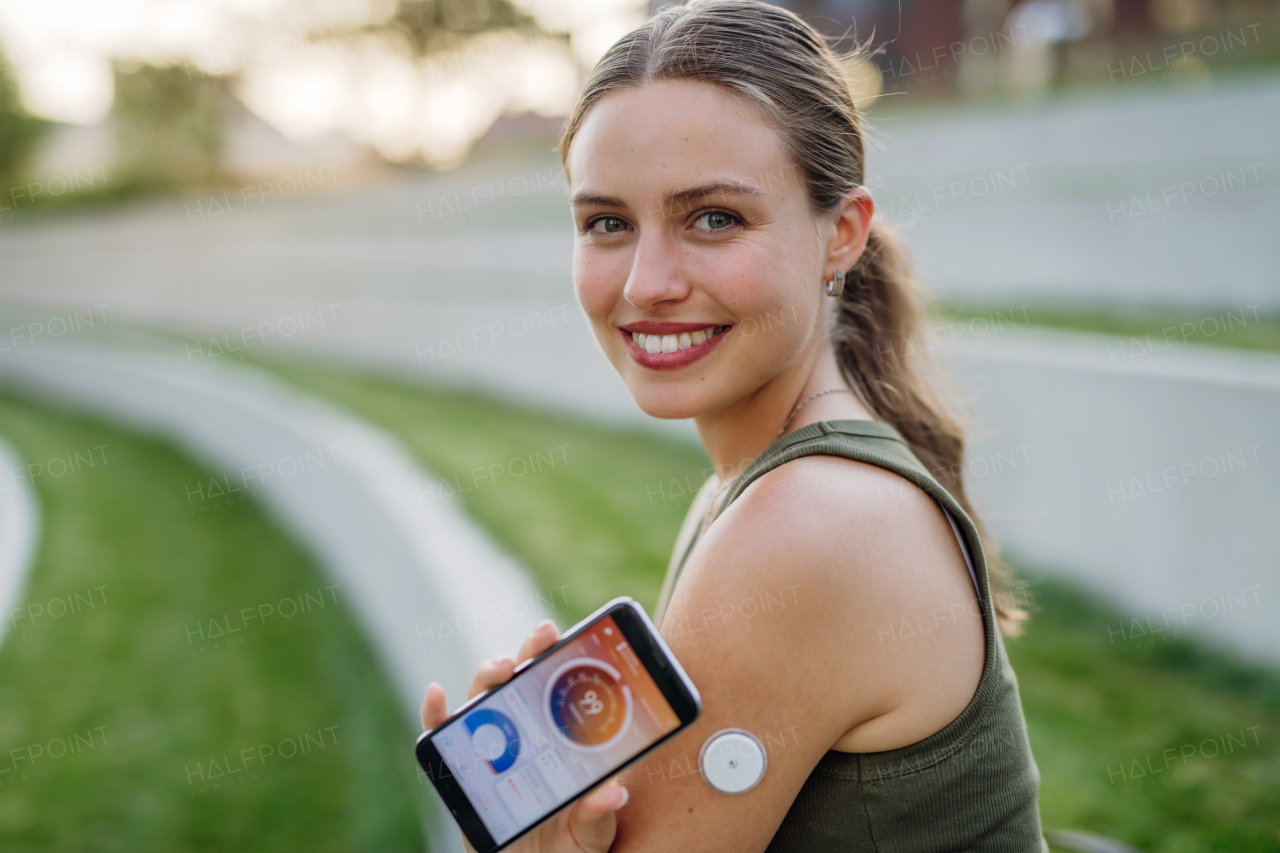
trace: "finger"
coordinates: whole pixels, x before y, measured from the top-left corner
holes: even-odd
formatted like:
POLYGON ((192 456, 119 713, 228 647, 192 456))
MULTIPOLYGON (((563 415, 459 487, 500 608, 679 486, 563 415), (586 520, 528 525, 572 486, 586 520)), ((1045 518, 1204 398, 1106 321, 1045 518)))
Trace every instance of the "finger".
POLYGON ((481 664, 474 675, 468 690, 468 699, 472 698, 493 687, 503 684, 511 678, 514 670, 515 664, 511 657, 506 655, 488 660, 481 664))
POLYGON ((615 838, 617 829, 616 811, 624 806, 629 798, 629 791, 618 782, 613 781, 598 788, 581 799, 569 813, 569 827, 575 841, 586 853, 607 853, 615 838))
POLYGON ((522 645, 516 659, 516 666, 529 659, 536 656, 554 645, 559 639, 558 629, 552 620, 548 619, 540 623, 522 645))
POLYGON ((436 727, 448 717, 447 706, 445 692, 442 686, 435 682, 431 682, 427 687, 426 696, 421 711, 424 730, 430 730, 436 727))

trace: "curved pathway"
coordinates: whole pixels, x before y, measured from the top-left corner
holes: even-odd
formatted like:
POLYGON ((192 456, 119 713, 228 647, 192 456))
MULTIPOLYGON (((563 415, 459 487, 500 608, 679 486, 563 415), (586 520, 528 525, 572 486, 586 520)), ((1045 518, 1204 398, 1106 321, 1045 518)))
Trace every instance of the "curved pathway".
POLYGON ((21 595, 27 574, 34 562, 39 528, 39 509, 30 485, 25 477, 17 473, 26 464, 8 444, 0 439, 0 645, 11 628, 10 616, 21 595))

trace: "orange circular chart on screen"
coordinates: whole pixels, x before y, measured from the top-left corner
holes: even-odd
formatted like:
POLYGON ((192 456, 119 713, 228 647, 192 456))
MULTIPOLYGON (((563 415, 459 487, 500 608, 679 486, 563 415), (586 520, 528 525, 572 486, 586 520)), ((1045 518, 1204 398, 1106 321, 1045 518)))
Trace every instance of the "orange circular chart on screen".
POLYGON ((620 673, 606 662, 593 658, 584 657, 569 661, 557 668, 547 683, 544 700, 544 706, 555 731, 572 746, 589 751, 606 749, 616 743, 630 727, 632 716, 632 700, 629 688, 622 683, 620 673))

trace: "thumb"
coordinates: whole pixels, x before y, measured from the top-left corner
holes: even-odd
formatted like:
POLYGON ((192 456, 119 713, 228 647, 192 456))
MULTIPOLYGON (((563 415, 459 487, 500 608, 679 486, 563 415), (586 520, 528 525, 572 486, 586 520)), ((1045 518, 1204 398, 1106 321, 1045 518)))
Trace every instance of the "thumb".
POLYGON ((617 826, 615 812, 627 803, 629 796, 627 789, 617 782, 612 782, 597 789, 581 799, 569 813, 569 830, 579 848, 587 853, 607 853, 615 838, 617 826))

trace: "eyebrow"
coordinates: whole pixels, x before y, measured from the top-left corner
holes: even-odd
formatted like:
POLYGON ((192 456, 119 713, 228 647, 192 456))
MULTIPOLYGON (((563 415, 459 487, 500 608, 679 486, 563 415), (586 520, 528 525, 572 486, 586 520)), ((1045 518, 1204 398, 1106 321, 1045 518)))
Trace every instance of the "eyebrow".
MULTIPOLYGON (((750 184, 734 181, 715 181, 670 193, 663 199, 664 208, 685 207, 691 201, 715 194, 757 196, 763 195, 763 191, 750 184)), ((572 196, 570 203, 574 206, 596 206, 626 208, 627 204, 619 197, 587 192, 581 192, 572 196)))
POLYGON ((664 200, 664 207, 671 207, 684 206, 687 202, 714 194, 758 196, 763 195, 763 191, 750 184, 734 181, 715 181, 706 184, 671 193, 664 200))
POLYGON ((585 205, 611 207, 626 207, 625 203, 618 197, 586 192, 580 192, 575 194, 571 197, 570 204, 574 206, 581 206, 585 205))

